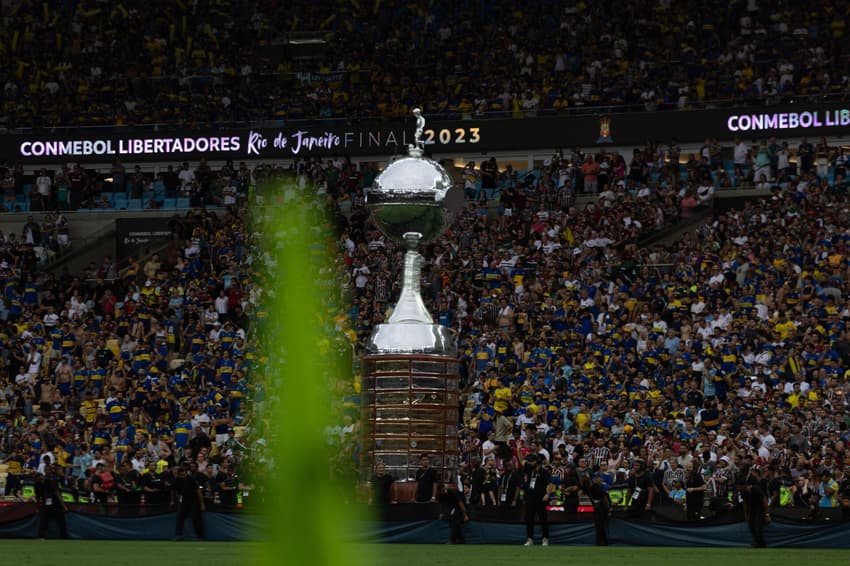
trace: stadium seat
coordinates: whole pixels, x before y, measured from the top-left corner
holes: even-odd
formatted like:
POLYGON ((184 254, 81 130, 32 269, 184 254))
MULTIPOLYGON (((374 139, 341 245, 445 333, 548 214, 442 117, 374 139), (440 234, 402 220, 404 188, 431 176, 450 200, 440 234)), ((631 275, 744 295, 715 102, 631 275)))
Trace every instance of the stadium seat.
POLYGON ((176 208, 181 209, 186 209, 191 208, 191 202, 189 198, 178 198, 176 204, 176 208))
POLYGON ((143 201, 140 199, 130 199, 127 204, 127 209, 130 210, 142 210, 143 208, 143 201))

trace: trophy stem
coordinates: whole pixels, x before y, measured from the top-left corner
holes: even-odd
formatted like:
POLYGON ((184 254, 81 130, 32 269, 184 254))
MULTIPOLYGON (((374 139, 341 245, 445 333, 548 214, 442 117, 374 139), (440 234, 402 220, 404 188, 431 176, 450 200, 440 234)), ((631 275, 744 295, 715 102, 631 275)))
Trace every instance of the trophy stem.
POLYGON ((428 311, 421 296, 420 288, 422 257, 418 252, 418 246, 423 234, 416 232, 408 232, 403 235, 407 249, 405 256, 401 293, 395 308, 388 321, 390 323, 412 323, 433 324, 433 320, 428 311))

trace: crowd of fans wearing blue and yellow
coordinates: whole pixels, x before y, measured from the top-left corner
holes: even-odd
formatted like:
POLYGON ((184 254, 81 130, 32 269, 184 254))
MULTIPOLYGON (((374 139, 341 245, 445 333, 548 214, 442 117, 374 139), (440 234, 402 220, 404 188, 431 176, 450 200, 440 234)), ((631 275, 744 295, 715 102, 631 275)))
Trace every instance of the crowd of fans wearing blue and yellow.
POLYGON ((48 276, 33 254, 33 248, 43 244, 38 224, 31 219, 20 238, 4 237, 2 244, 3 307, 0 311, 0 341, 3 385, 0 394, 0 451, 6 474, 6 494, 26 497, 26 484, 47 466, 59 464, 70 494, 77 490, 80 500, 117 500, 123 503, 168 503, 167 467, 190 460, 212 495, 235 506, 238 494, 237 465, 243 469, 262 459, 262 422, 254 422, 252 410, 242 404, 250 395, 253 408, 265 398, 261 383, 252 379, 260 361, 256 346, 263 319, 249 281, 257 276, 251 268, 253 248, 244 221, 245 210, 234 207, 211 212, 197 210, 173 221, 175 244, 167 258, 152 254, 142 266, 132 260, 119 267, 108 257, 74 277, 66 271, 48 276), (253 461, 243 462, 246 445, 235 436, 248 426, 257 435, 253 461))
MULTIPOLYGON (((611 485, 626 481, 636 460, 655 471, 661 501, 676 501, 678 481, 690 482, 686 469, 698 470, 715 501, 729 491, 736 469, 761 469, 776 505, 846 506, 848 361, 847 222, 850 215, 845 185, 819 178, 813 162, 793 172, 793 181, 772 181, 772 196, 722 214, 670 247, 637 248, 635 240, 673 221, 699 169, 666 164, 657 171, 647 165, 653 148, 644 148, 626 166, 608 170, 595 203, 579 210, 560 195, 588 185, 581 169, 588 161, 581 151, 553 155, 542 168, 522 176, 491 161, 458 172, 468 187, 468 204, 448 233, 426 251, 422 290, 428 307, 440 323, 458 329, 465 364, 463 407, 459 407, 466 484, 473 503, 493 503, 487 491, 530 451, 544 455, 558 481, 597 467, 611 485)), ((245 227, 252 210, 242 201, 231 208, 196 209, 173 221, 176 245, 167 255, 118 266, 108 258, 78 276, 46 274, 32 252, 43 233, 33 219, 19 238, 3 237, 3 388, 0 397, 0 451, 8 471, 6 493, 20 496, 29 478, 50 462, 58 463, 77 499, 164 502, 171 465, 191 462, 212 497, 231 504, 248 489, 245 470, 264 463, 264 422, 255 415, 267 396, 257 370, 267 353, 259 337, 265 319, 256 234, 245 227)), ((254 179, 296 175, 294 187, 313 186, 339 229, 339 268, 348 275, 342 290, 352 306, 334 318, 336 348, 358 354, 374 325, 385 319, 400 282, 401 252, 372 227, 362 194, 375 173, 339 160, 301 160, 289 169, 257 168, 254 179)), ((327 432, 339 449, 340 472, 355 466, 358 438, 356 387, 344 378, 338 401, 349 417, 327 432)), ((841 172, 829 167, 829 179, 842 179, 841 172)), ((769 170, 771 180, 788 173, 769 170)))

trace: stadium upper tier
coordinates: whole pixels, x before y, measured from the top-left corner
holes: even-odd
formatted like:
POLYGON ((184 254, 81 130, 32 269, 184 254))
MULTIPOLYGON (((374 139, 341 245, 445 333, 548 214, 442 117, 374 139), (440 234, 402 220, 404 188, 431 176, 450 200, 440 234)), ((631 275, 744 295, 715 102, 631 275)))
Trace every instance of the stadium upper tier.
POLYGON ((720 104, 759 105, 808 96, 840 99, 849 92, 846 40, 848 5, 834 0, 817 2, 817 9, 783 0, 678 2, 666 0, 626 2, 541 1, 522 6, 504 0, 407 2, 396 0, 368 2, 260 1, 256 2, 131 0, 116 3, 88 0, 53 3, 25 0, 4 5, 0 39, 0 125, 10 129, 105 124, 205 124, 242 121, 408 115, 412 105, 423 105, 427 115, 507 113, 513 116, 603 106, 625 109, 696 108, 720 104))

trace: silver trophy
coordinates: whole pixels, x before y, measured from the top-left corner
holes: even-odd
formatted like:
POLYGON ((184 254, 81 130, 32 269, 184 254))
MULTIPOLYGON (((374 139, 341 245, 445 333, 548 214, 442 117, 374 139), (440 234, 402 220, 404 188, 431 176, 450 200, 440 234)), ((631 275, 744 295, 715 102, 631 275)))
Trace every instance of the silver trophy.
POLYGON ((423 156, 422 136, 425 120, 416 108, 415 144, 408 147, 408 156, 390 163, 367 192, 366 201, 376 225, 387 237, 406 246, 402 290, 388 321, 374 328, 363 359, 362 405, 365 442, 361 454, 361 468, 364 479, 370 478, 379 462, 396 478, 400 502, 413 499, 414 479, 422 455, 427 455, 441 482, 454 484, 458 463, 457 415, 459 383, 459 363, 454 335, 450 329, 434 322, 421 297, 420 286, 422 257, 418 250, 420 245, 434 240, 443 233, 462 204, 462 192, 440 164, 423 156))
POLYGON ((435 325, 422 300, 420 292, 420 274, 422 257, 418 252, 419 246, 438 238, 445 230, 462 204, 462 193, 442 166, 438 163, 422 156, 424 145, 422 141, 425 120, 418 108, 413 110, 416 119, 415 144, 408 147, 408 156, 392 162, 376 179, 366 195, 366 203, 378 228, 389 238, 406 246, 402 293, 387 323, 378 326, 367 349, 368 353, 428 353, 457 354, 448 328, 435 325))

